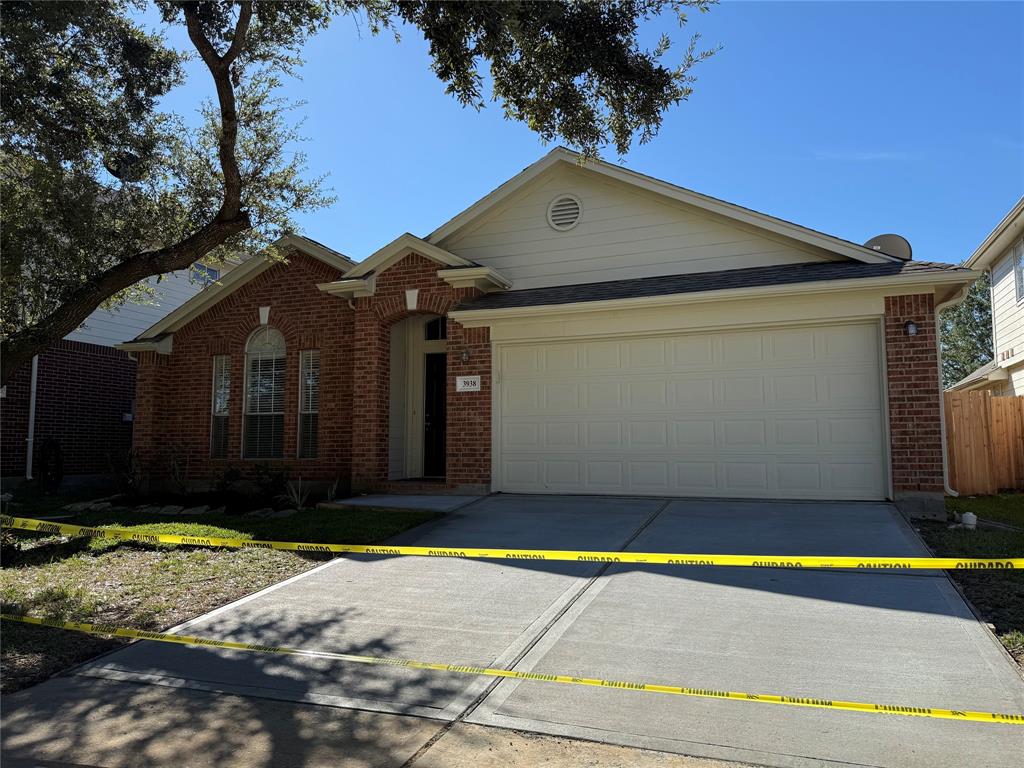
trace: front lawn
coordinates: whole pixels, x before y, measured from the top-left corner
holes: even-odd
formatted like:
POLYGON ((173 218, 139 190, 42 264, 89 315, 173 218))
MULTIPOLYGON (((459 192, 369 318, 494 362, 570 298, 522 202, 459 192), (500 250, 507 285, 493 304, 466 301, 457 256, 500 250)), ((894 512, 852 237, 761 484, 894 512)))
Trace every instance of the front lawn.
POLYGON ((946 509, 950 512, 972 512, 980 519, 998 522, 1024 528, 1024 493, 1008 493, 991 496, 963 497, 946 497, 946 509))
MULTIPOLYGON (((55 537, 16 531, 22 551, 7 550, 0 574, 0 599, 4 612, 19 612, 42 617, 160 631, 311 568, 325 556, 270 550, 227 550, 144 544, 111 540, 55 537)), ((379 510, 305 510, 286 518, 270 519, 209 513, 184 519, 113 509, 79 515, 66 522, 88 525, 114 525, 152 533, 356 544, 377 542, 439 516, 435 512, 379 510)), ((32 685, 59 671, 126 642, 48 628, 3 622, 2 633, 0 690, 7 693, 32 685)))
MULTIPOLYGON (((1024 572, 991 570, 950 570, 949 574, 959 585, 987 622, 994 626, 996 635, 1019 664, 1024 668, 1024 572)), ((936 556, 993 557, 1024 557, 1024 531, 1016 531, 980 528, 974 531, 952 528, 944 523, 919 522, 918 529, 936 556)))

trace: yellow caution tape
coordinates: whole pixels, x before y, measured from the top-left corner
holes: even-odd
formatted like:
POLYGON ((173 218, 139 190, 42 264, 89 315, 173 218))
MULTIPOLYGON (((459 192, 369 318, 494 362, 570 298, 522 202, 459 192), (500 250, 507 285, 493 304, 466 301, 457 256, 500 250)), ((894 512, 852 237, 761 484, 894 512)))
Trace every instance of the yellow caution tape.
POLYGON ((658 564, 665 565, 794 568, 889 569, 1011 569, 1024 568, 1024 558, 963 558, 747 555, 648 553, 640 552, 427 547, 417 546, 330 544, 251 540, 236 538, 204 537, 143 533, 127 529, 91 527, 4 516, 0 520, 0 527, 72 536, 85 536, 144 542, 209 547, 250 548, 322 553, 436 557, 658 564))
POLYGON ((759 694, 709 689, 526 672, 505 669, 436 663, 405 659, 316 651, 137 630, 105 625, 71 622, 5 614, 0 614, 1 619, 36 625, 53 627, 91 634, 253 652, 304 656, 383 666, 393 666, 483 676, 659 693, 701 698, 728 699, 768 704, 853 711, 880 714, 1024 725, 1024 714, 1012 714, 860 702, 767 694, 759 694))

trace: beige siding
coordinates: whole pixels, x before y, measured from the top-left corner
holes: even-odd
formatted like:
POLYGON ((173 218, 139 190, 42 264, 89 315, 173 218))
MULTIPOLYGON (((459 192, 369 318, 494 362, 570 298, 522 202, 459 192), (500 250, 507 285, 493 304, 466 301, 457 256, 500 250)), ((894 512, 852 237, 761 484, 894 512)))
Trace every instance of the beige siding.
POLYGON ((1024 396, 1024 365, 1020 365, 1008 371, 1009 377, 1007 381, 1003 383, 1002 389, 995 393, 1002 396, 1024 396))
POLYGON ((781 237, 776 238, 733 224, 683 204, 665 201, 653 195, 598 178, 576 167, 556 167, 499 209, 484 217, 474 228, 457 233, 439 245, 459 255, 495 269, 511 279, 516 289, 596 282, 673 274, 828 260, 831 256, 781 237), (560 233, 547 225, 547 207, 556 196, 567 193, 577 196, 584 206, 581 221, 574 229, 560 233))
POLYGON ((188 269, 165 275, 159 282, 155 277, 145 281, 154 287, 155 292, 151 304, 126 304, 115 310, 96 309, 79 328, 66 336, 67 340, 110 346, 131 340, 191 298, 203 288, 202 284, 189 278, 188 269))
POLYGON ((1017 299, 1012 257, 1013 246, 993 265, 991 272, 992 284, 992 298, 994 322, 994 337, 995 357, 998 362, 1001 354, 1012 349, 1015 356, 1024 353, 1024 304, 1017 299))

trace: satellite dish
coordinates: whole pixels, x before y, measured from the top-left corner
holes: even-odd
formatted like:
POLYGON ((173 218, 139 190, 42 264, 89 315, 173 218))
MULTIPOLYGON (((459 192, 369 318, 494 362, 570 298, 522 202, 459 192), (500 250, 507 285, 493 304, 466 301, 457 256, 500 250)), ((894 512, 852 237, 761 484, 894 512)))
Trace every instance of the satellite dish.
POLYGON ((883 234, 872 238, 865 243, 863 247, 906 261, 912 260, 912 249, 908 240, 900 235, 894 234, 883 234))

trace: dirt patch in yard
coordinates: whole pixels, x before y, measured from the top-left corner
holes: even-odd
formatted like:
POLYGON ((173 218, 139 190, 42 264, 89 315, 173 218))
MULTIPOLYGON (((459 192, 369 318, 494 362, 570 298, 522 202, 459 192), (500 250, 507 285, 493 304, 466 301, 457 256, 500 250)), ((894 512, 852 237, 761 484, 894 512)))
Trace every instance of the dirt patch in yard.
MULTIPOLYGON (((52 619, 109 624, 157 632, 312 568, 327 559, 323 555, 256 549, 232 550, 152 545, 96 539, 45 537, 17 531, 21 551, 7 548, 0 576, 0 600, 4 612, 21 613, 52 619)), ((394 512, 369 509, 352 512, 309 510, 281 520, 248 519, 224 515, 203 517, 202 521, 180 523, 116 510, 85 515, 70 522, 93 525, 114 524, 146 532, 198 536, 248 537, 326 543, 373 543, 440 516, 432 512, 394 512)), ((3 622, 0 638, 0 692, 9 693, 41 681, 66 668, 128 642, 50 628, 3 622)))

